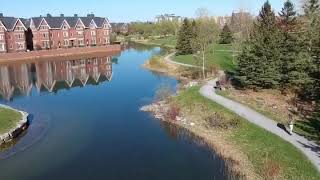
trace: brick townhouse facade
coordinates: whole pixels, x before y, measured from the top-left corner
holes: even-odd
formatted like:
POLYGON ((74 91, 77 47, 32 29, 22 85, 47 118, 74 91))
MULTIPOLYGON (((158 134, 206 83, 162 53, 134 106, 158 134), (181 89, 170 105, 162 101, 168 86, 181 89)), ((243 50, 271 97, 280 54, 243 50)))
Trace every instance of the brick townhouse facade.
POLYGON ((13 52, 49 49, 68 48, 74 47, 97 46, 105 46, 110 44, 111 25, 107 18, 97 17, 93 14, 89 14, 85 17, 79 17, 76 14, 71 17, 65 17, 62 13, 60 16, 54 17, 49 14, 44 17, 35 17, 28 19, 9 17, 5 17, 0 12, 0 53, 13 52))

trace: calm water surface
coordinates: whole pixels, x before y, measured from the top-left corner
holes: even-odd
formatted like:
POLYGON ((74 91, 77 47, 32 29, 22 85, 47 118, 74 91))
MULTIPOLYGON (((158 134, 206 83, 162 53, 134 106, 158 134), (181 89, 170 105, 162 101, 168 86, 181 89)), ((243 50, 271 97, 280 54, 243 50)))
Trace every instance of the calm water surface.
POLYGON ((225 174, 223 161, 197 140, 180 129, 160 122, 148 114, 138 111, 140 107, 153 101, 156 89, 163 84, 168 84, 174 89, 178 83, 175 79, 154 73, 140 67, 149 57, 160 52, 159 48, 151 49, 130 49, 123 51, 118 57, 103 57, 68 61, 64 60, 25 64, 0 65, 0 103, 6 104, 30 113, 32 122, 27 132, 15 143, 7 147, 2 147, 0 154, 0 180, 44 180, 97 179, 120 180, 124 179, 149 180, 189 180, 199 180, 228 179, 225 174))

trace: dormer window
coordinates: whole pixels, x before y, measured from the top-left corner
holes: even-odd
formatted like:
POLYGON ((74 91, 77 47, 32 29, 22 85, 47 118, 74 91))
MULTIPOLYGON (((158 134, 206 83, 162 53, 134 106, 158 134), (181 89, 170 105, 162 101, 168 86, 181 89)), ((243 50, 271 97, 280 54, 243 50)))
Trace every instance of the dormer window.
POLYGON ((106 29, 108 28, 108 25, 106 24, 104 24, 103 28, 106 29))
POLYGON ((63 30, 67 30, 68 28, 68 26, 64 24, 62 28, 63 30))

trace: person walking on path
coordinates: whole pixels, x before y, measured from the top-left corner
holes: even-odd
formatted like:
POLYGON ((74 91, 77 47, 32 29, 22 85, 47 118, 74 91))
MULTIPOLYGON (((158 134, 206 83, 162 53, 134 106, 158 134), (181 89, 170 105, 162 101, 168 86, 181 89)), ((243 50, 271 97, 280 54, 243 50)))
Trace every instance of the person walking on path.
POLYGON ((290 112, 289 117, 289 130, 291 136, 293 134, 294 122, 293 116, 290 112))

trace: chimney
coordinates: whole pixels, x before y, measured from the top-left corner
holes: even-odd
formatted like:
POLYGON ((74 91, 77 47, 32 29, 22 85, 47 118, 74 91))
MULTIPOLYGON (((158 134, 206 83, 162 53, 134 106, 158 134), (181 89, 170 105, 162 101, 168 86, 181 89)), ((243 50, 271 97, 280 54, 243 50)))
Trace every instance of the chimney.
POLYGON ((87 17, 91 17, 92 18, 96 16, 92 13, 91 14, 87 14, 87 17))
POLYGON ((74 14, 74 17, 78 17, 78 14, 74 14))
POLYGON ((3 17, 3 13, 0 13, 0 17, 3 17))
POLYGON ((64 14, 60 14, 60 17, 64 17, 64 14))

